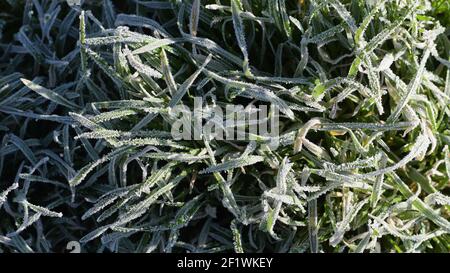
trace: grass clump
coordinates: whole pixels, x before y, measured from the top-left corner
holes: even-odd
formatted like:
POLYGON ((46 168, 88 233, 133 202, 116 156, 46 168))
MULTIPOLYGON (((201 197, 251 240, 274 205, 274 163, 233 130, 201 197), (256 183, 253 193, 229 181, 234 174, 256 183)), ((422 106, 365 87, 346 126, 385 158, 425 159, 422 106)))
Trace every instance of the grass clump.
POLYGON ((450 160, 450 27, 448 1, 409 0, 363 1, 358 0, 296 1, 199 1, 73 1, 28 0, 24 1, 3 1, 0 5, 0 135, 0 252, 62 252, 69 241, 79 241, 85 252, 449 252, 450 160), (277 106, 280 110, 279 147, 268 145, 269 138, 260 135, 251 140, 230 140, 202 138, 190 141, 174 139, 170 133, 174 118, 170 110, 181 104, 194 110, 195 97, 203 97, 204 116, 212 120, 210 109, 228 104, 277 106))

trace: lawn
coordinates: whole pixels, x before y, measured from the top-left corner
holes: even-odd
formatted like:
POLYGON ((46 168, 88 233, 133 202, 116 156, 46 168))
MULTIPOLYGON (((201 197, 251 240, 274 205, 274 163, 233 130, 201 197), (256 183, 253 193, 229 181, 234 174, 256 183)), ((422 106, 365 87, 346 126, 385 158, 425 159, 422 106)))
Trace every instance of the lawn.
POLYGON ((450 252, 450 0, 235 0, 151 1, 129 0, 0 0, 0 252, 68 252, 68 246, 76 244, 82 252, 230 253, 377 252, 450 252))

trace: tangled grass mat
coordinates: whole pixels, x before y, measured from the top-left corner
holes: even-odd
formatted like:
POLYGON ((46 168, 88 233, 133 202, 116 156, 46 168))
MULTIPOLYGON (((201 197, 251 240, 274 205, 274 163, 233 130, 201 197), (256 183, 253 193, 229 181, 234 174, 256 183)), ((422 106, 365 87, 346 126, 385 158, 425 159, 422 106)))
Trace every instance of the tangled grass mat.
POLYGON ((0 252, 65 252, 69 242, 77 242, 84 252, 450 252, 450 4, 449 0, 234 0, 230 1, 50 0, 0 0, 0 252), (209 138, 205 134, 194 140, 174 139, 170 129, 175 121, 171 111, 179 104, 193 110, 196 98, 202 98, 203 122, 216 121, 212 109, 224 109, 226 105, 266 105, 279 119, 278 136, 248 135, 246 139, 209 138))

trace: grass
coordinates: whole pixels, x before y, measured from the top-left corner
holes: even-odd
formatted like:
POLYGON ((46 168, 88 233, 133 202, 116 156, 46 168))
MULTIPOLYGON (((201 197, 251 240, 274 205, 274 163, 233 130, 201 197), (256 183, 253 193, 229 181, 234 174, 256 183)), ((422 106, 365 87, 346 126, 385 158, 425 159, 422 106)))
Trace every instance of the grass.
POLYGON ((91 1, 7 0, 0 4, 0 252, 64 252, 69 241, 79 241, 83 252, 450 252, 450 17, 448 1, 408 0, 239 1, 125 1, 95 0, 91 1), (205 105, 224 108, 226 104, 271 105, 280 108, 280 145, 274 149, 262 135, 252 140, 176 140, 171 137, 172 109, 181 104, 193 109, 195 97, 202 97, 205 105))

